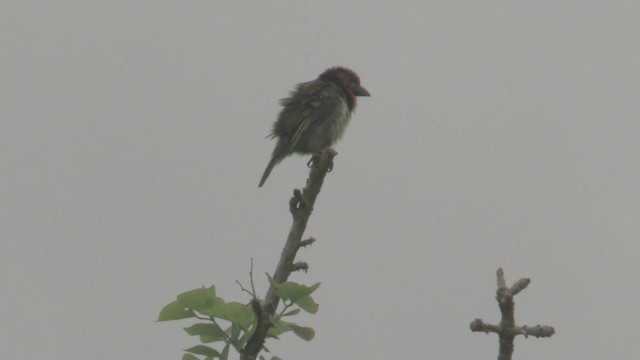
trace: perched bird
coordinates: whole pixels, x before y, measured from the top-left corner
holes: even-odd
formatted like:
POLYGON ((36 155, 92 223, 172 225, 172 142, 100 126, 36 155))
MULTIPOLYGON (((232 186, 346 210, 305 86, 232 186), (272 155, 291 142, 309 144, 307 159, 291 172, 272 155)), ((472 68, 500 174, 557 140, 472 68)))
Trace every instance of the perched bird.
POLYGON ((360 85, 360 79, 356 73, 346 67, 333 67, 326 70, 315 80, 298 84, 295 90, 291 92, 289 97, 279 100, 283 108, 273 125, 271 133, 268 137, 278 139, 269 162, 259 183, 259 188, 263 185, 276 164, 292 153, 310 154, 317 155, 334 144, 343 135, 352 113, 356 109, 356 96, 370 96, 369 92, 360 85))

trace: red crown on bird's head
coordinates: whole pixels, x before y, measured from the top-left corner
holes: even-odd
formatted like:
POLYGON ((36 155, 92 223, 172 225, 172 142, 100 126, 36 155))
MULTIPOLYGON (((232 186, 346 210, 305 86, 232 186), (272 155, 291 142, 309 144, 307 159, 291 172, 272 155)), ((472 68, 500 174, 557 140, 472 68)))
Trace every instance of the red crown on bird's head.
POLYGON ((358 75, 352 70, 346 67, 339 66, 335 66, 328 69, 319 75, 319 79, 326 81, 330 81, 335 82, 337 80, 343 83, 351 83, 360 84, 360 79, 358 75))
POLYGON ((334 83, 342 89, 347 97, 347 102, 350 110, 353 111, 356 106, 356 96, 370 96, 370 93, 365 88, 360 85, 360 78, 354 71, 346 67, 336 66, 328 69, 319 75, 318 79, 324 81, 334 83))

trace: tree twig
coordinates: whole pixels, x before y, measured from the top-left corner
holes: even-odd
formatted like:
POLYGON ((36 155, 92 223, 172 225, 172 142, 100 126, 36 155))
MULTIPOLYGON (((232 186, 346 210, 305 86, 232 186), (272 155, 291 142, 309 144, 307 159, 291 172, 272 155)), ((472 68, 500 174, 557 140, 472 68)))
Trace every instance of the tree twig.
POLYGON ((471 322, 470 327, 473 332, 497 333, 499 337, 499 351, 498 360, 511 360, 514 347, 514 340, 517 335, 540 337, 551 337, 555 332, 554 328, 550 326, 544 326, 538 325, 533 327, 523 326, 516 326, 515 322, 513 297, 529 285, 531 279, 523 278, 515 282, 510 288, 506 286, 503 270, 500 267, 497 271, 497 286, 496 297, 501 313, 501 320, 499 325, 487 324, 478 318, 471 322))
MULTIPOLYGON (((289 202, 289 206, 293 221, 284 247, 273 277, 277 283, 286 282, 291 272, 298 269, 294 265, 295 256, 299 248, 314 242, 310 241, 303 242, 302 237, 313 208, 316 199, 321 189, 326 174, 333 167, 333 158, 338 154, 332 149, 328 149, 314 159, 306 185, 303 190, 296 189, 289 202)), ((260 305, 252 304, 258 320, 255 331, 242 351, 240 360, 255 360, 258 354, 263 347, 269 329, 272 325, 271 317, 275 314, 280 299, 276 293, 274 286, 269 286, 264 302, 260 305)))

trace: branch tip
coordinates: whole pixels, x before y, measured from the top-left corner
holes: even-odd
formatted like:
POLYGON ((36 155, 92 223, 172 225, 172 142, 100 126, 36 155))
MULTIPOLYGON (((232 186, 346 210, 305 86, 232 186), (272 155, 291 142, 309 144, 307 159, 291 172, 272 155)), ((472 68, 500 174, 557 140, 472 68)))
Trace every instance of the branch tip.
POLYGON ((526 278, 519 279, 509 289, 506 285, 503 269, 498 267, 496 274, 497 286, 496 297, 501 313, 501 320, 499 325, 486 324, 482 320, 478 318, 471 322, 470 327, 471 331, 476 332, 493 332, 498 334, 499 338, 499 352, 498 359, 503 360, 511 359, 514 347, 514 338, 518 335, 524 335, 526 339, 530 335, 536 337, 551 337, 555 332, 554 328, 550 326, 544 326, 538 325, 534 327, 522 326, 516 326, 514 312, 514 296, 527 287, 530 283, 530 279, 526 278))

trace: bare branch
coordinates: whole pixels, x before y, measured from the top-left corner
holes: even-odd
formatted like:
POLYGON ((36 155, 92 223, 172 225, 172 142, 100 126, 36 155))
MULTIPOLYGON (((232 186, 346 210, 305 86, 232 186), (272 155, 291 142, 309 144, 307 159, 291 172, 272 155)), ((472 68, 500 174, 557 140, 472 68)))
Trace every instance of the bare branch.
POLYGON ((471 332, 497 333, 499 337, 499 351, 498 360, 511 360, 514 347, 514 340, 517 335, 540 337, 551 337, 555 332, 554 328, 550 326, 544 326, 538 325, 534 327, 522 326, 516 326, 514 314, 514 305, 513 297, 521 291, 525 289, 530 283, 530 279, 525 278, 517 280, 509 289, 506 285, 503 269, 499 268, 496 273, 497 281, 496 299, 499 305, 501 313, 501 320, 499 325, 487 324, 478 318, 471 322, 470 326, 471 332))

